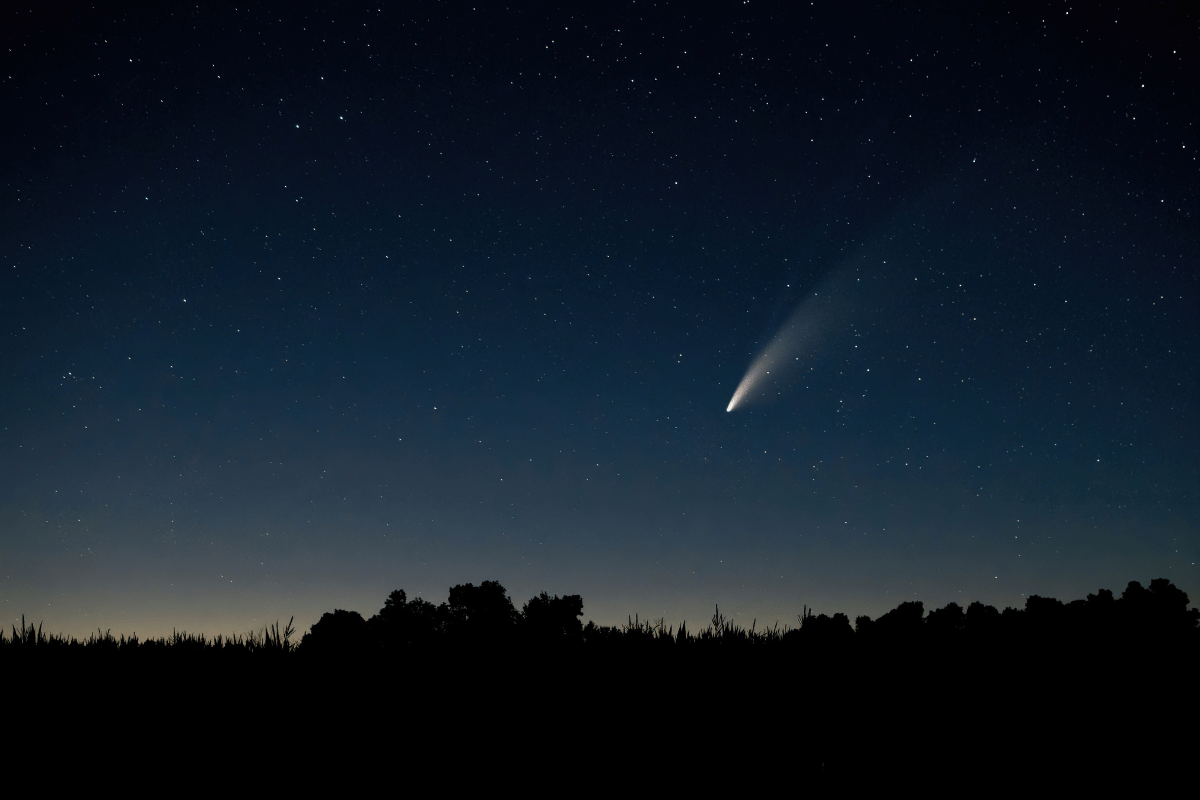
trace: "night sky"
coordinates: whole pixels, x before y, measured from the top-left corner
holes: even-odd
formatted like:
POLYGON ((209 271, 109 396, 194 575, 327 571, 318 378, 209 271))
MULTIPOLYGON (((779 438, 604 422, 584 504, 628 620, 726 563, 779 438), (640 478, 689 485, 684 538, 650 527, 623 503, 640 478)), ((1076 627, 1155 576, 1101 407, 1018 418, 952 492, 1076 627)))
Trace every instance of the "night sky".
POLYGON ((498 579, 519 606, 536 592, 582 594, 585 618, 612 625, 632 614, 702 627, 715 607, 738 624, 793 624, 802 608, 876 616, 906 600, 1022 606, 1029 593, 1068 599, 1161 576, 1200 598, 1198 316, 1197 8, 1187 4, 1005 6, 955 3, 622 3, 579 4, 321 3, 5 7, 0 25, 0 186, 0 611, 65 632, 247 631, 293 615, 301 631, 335 607, 375 613, 393 588, 440 603, 452 584, 498 579), (796 325, 788 361, 732 412, 725 408, 756 355, 796 325))

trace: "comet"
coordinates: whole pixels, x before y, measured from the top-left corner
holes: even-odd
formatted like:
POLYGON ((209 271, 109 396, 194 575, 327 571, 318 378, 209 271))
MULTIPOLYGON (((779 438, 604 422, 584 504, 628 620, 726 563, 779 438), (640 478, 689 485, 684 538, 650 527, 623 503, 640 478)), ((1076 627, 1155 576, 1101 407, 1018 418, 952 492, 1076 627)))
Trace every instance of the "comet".
POLYGON ((858 273, 850 268, 844 267, 835 271, 801 303, 764 349, 755 357, 729 401, 726 411, 731 412, 761 395, 765 389, 776 386, 807 356, 812 355, 831 329, 837 327, 834 323, 838 316, 848 316, 850 289, 857 284, 851 279, 858 273))
POLYGON ((809 353, 818 341, 829 315, 819 295, 815 294, 804 301, 761 353, 754 359, 734 393, 726 409, 730 412, 752 399, 768 385, 777 382, 784 377, 789 367, 795 366, 801 357, 809 353))

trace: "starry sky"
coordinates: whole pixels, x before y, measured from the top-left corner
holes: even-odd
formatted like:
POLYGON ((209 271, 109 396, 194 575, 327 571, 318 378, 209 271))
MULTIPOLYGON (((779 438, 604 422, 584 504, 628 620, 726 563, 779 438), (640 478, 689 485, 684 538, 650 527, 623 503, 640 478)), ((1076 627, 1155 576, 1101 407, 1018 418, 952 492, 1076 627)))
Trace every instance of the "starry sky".
POLYGON ((301 631, 333 607, 373 614, 393 588, 440 603, 452 584, 499 579, 519 605, 538 592, 582 594, 585 618, 612 625, 630 615, 703 625, 716 605, 736 623, 793 623, 801 608, 876 616, 905 600, 1022 606, 1029 593, 1070 598, 1161 576, 1198 598, 1198 491, 1196 10, 1183 4, 1025 4, 671 3, 622 0, 582 10, 575 4, 366 3, 9 5, 3 12, 0 322, 0 611, 66 632, 247 631, 294 615, 301 631), (751 400, 725 411, 748 366, 796 314, 809 332, 751 400))

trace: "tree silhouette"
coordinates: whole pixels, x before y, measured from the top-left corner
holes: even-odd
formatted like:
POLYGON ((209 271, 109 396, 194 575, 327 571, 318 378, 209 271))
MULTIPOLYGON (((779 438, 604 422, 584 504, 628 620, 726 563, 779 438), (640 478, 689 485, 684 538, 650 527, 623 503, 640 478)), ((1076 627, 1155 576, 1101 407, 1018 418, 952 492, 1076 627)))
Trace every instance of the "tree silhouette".
POLYGON ((332 613, 326 612, 321 617, 302 638, 300 645, 304 652, 310 654, 325 655, 358 654, 367 649, 367 624, 359 612, 336 609, 332 613))
POLYGON ((924 607, 922 601, 906 601, 879 617, 871 626, 873 632, 886 639, 899 641, 903 640, 911 643, 919 640, 924 629, 923 624, 924 607))
POLYGON ((845 613, 835 613, 832 617, 825 614, 814 615, 806 608, 799 618, 799 636, 795 638, 810 646, 838 648, 853 640, 854 630, 850 625, 849 619, 845 613))
POLYGON ((420 598, 408 601, 404 590, 396 590, 389 595, 382 610, 369 621, 375 636, 384 648, 393 651, 432 646, 439 639, 445 624, 445 614, 431 603, 420 598))
POLYGON ((583 601, 579 595, 551 596, 544 591, 524 605, 522 612, 522 625, 529 639, 540 644, 573 643, 582 641, 583 626, 579 618, 583 612, 583 601))
POLYGON ((518 620, 518 614, 503 586, 497 581, 484 581, 477 587, 470 583, 454 586, 450 590, 446 609, 450 630, 456 640, 495 643, 512 634, 518 620))
POLYGON ((968 607, 965 614, 965 627, 971 638, 980 638, 995 635, 999 629, 1000 621, 1000 612, 993 606, 984 604, 978 601, 974 601, 968 607))
POLYGON ((935 639, 945 642, 950 642, 966 629, 966 616, 961 606, 954 602, 949 602, 944 608, 931 610, 925 621, 926 628, 935 639))
POLYGON ((1149 589, 1132 580, 1122 594, 1119 603, 1118 615, 1124 628, 1146 635, 1162 635, 1194 633, 1200 623, 1200 609, 1188 609, 1189 596, 1165 578, 1152 579, 1149 589))

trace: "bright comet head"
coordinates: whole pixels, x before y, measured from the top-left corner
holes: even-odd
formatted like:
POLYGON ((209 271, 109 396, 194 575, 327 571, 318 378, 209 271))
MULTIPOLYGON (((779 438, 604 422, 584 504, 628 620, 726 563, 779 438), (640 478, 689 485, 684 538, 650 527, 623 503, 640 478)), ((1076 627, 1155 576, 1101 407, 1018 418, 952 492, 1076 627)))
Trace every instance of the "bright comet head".
POLYGON ((763 367, 761 356, 759 361, 752 365, 736 389, 727 407, 727 412, 731 412, 745 397, 756 382, 763 367))

